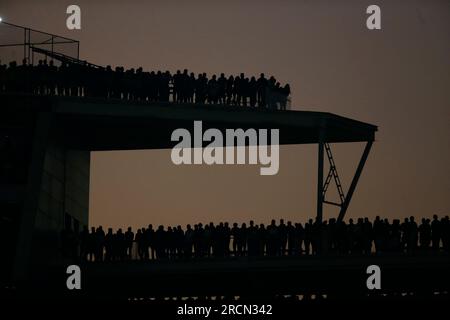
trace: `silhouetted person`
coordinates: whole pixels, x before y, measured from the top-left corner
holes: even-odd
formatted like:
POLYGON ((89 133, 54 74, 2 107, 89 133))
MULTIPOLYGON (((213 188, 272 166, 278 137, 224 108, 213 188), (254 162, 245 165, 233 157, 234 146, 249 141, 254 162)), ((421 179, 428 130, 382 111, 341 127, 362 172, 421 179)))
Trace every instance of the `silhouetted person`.
POLYGON ((257 256, 259 252, 258 230, 257 226, 254 225, 254 221, 252 220, 251 220, 247 231, 248 245, 248 255, 251 256, 257 256))
POLYGON ((433 221, 431 222, 432 242, 432 247, 434 251, 438 251, 440 246, 441 236, 441 224, 439 220, 437 215, 433 215, 433 221))
POLYGON ((126 255, 128 259, 131 259, 132 255, 133 244, 134 238, 134 234, 131 227, 128 227, 127 231, 125 233, 126 251, 126 255))
POLYGON ((288 239, 288 231, 286 226, 284 222, 284 219, 280 219, 280 223, 278 227, 278 242, 277 255, 285 255, 286 251, 286 247, 288 239))
POLYGON ((115 247, 114 249, 115 241, 114 236, 112 228, 108 228, 108 230, 105 236, 105 242, 104 240, 105 250, 105 261, 107 262, 115 260, 115 247))
POLYGON ((216 75, 213 75, 211 79, 212 80, 209 80, 207 89, 208 103, 213 104, 217 104, 219 95, 219 85, 216 79, 216 75))
POLYGON ((401 235, 402 233, 401 242, 401 251, 403 251, 408 248, 407 247, 410 238, 411 238, 409 234, 410 233, 409 222, 408 218, 405 218, 403 223, 401 225, 401 235))
POLYGON ((145 259, 144 252, 145 248, 144 250, 145 245, 144 244, 145 240, 145 236, 142 230, 143 228, 145 232, 145 230, 143 227, 142 229, 138 229, 135 238, 135 240, 137 244, 138 256, 140 260, 144 260, 145 259))
POLYGON ((143 241, 144 259, 150 259, 148 258, 155 259, 156 257, 156 243, 155 232, 153 229, 153 225, 149 223, 148 228, 144 230, 143 234, 143 241), (149 253, 150 250, 150 255, 149 253))
POLYGON ((385 241, 387 241, 384 236, 384 230, 383 232, 384 227, 382 222, 379 216, 376 216, 375 220, 373 224, 373 231, 374 237, 375 251, 378 253, 384 251, 385 241))
POLYGON ((418 228, 413 216, 411 216, 409 222, 408 227, 407 225, 408 230, 407 247, 407 251, 410 253, 414 253, 415 249, 416 251, 418 236, 418 228))
POLYGON ((419 234, 419 238, 420 248, 423 250, 427 250, 430 248, 431 240, 431 227, 430 223, 428 219, 422 218, 422 220, 421 224, 418 229, 419 234))
POLYGON ((233 227, 231 229, 231 234, 233 238, 232 246, 233 250, 233 255, 236 256, 237 256, 238 246, 239 230, 238 225, 237 223, 233 223, 233 227))
POLYGON ((186 228, 186 230, 184 238, 184 248, 183 246, 184 254, 185 258, 189 258, 188 259, 192 257, 192 252, 194 240, 194 231, 189 223, 186 228))
POLYGON ((241 256, 245 254, 247 250, 247 235, 248 237, 246 223, 242 223, 241 227, 238 231, 237 236, 238 234, 237 243, 237 247, 238 255, 241 256))
POLYGON ((367 217, 364 219, 363 228, 363 246, 364 254, 369 255, 371 254, 373 235, 372 224, 367 217))
POLYGON ((226 83, 226 104, 230 105, 235 103, 234 96, 233 98, 234 90, 234 77, 231 75, 230 75, 226 83))
POLYGON ((282 88, 281 89, 281 107, 280 105, 281 110, 285 110, 287 109, 288 99, 291 93, 291 89, 289 84, 287 84, 282 88))
POLYGON ((305 252, 306 255, 308 255, 313 252, 312 251, 313 233, 313 221, 314 220, 310 219, 309 220, 305 225, 305 236, 304 240, 305 252))
POLYGON ((260 76, 257 81, 257 102, 259 107, 266 107, 266 98, 268 86, 268 81, 265 77, 264 73, 261 73, 260 76))
POLYGON ((181 102, 182 98, 181 99, 182 85, 182 78, 181 71, 179 70, 177 70, 175 74, 173 76, 173 101, 176 102, 181 102))
POLYGON ((295 250, 298 249, 298 245, 296 243, 296 231, 294 226, 293 226, 291 221, 288 221, 287 224, 286 228, 287 238, 287 254, 290 255, 294 255, 295 250))
POLYGON ((218 93, 217 92, 218 103, 223 104, 227 103, 226 102, 226 94, 227 80, 224 73, 221 73, 220 77, 217 79, 218 93))
POLYGON ((154 244, 156 251, 156 259, 162 259, 166 257, 166 233, 164 229, 164 226, 160 225, 156 231, 155 234, 155 244, 154 244))
POLYGON ((93 261, 95 260, 96 248, 97 239, 96 235, 96 231, 95 227, 91 227, 91 233, 89 234, 88 243, 88 257, 89 261, 93 261))
POLYGON ((270 225, 267 228, 267 248, 268 254, 269 256, 273 256, 277 255, 279 244, 278 246, 279 240, 278 229, 275 223, 275 220, 272 220, 270 225))
POLYGON ((100 262, 103 261, 104 255, 103 257, 104 251, 104 244, 105 234, 101 225, 96 229, 95 234, 95 260, 100 262))
POLYGON ((223 234, 223 242, 224 254, 225 256, 229 256, 230 254, 230 246, 231 234, 231 230, 227 221, 224 223, 223 234))
POLYGON ((255 107, 257 103, 257 82, 255 78, 256 77, 251 77, 250 81, 249 81, 247 89, 248 89, 248 94, 250 107, 255 107))

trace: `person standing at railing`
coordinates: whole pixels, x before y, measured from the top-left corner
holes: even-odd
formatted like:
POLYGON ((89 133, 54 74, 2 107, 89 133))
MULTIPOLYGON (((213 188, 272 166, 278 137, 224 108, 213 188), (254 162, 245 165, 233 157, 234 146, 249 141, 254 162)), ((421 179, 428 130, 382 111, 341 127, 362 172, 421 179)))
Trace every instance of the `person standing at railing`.
POLYGON ((6 86, 6 78, 7 66, 1 63, 1 59, 0 61, 0 92, 2 92, 6 91, 5 84, 6 86))
POLYGON ((266 93, 268 85, 268 81, 265 77, 264 73, 261 73, 256 85, 257 85, 257 99, 258 107, 262 107, 262 108, 266 107, 266 93))
POLYGON ((288 97, 289 97, 291 92, 289 83, 288 85, 287 83, 283 88, 280 88, 281 92, 281 96, 280 109, 282 110, 286 110, 287 105, 288 101, 288 97))
POLYGON ((227 80, 224 73, 221 73, 221 74, 217 81, 218 83, 218 103, 221 104, 225 104, 226 100, 226 90, 227 80))
POLYGON ((132 253, 133 244, 134 238, 134 234, 131 227, 128 227, 127 231, 125 233, 126 251, 126 255, 127 259, 131 259, 132 253))
POLYGON ((252 108, 256 106, 257 98, 257 82, 255 78, 255 77, 252 76, 248 84, 248 88, 249 102, 251 108, 252 106, 252 108))

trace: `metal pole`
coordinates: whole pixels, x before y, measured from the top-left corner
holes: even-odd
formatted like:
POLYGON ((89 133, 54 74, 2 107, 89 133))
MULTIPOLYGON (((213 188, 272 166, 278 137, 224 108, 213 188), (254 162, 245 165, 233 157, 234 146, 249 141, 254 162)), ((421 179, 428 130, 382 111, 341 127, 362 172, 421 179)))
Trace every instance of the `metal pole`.
POLYGON ((28 30, 24 29, 24 36, 23 51, 23 59, 26 60, 27 56, 26 58, 27 52, 27 45, 26 47, 27 41, 27 31, 28 30))
MULTIPOLYGON (((30 34, 30 30, 28 28, 27 30, 28 36, 27 40, 28 38, 27 45, 27 61, 29 65, 30 63, 30 55, 31 57, 30 50, 31 52, 30 43, 31 41, 30 36, 31 38, 30 34)), ((32 62, 31 63, 32 65, 32 62)))
POLYGON ((322 126, 319 133, 318 150, 318 169, 317 192, 317 215, 316 220, 320 223, 322 222, 323 214, 323 182, 324 160, 324 144, 325 132, 322 126))
POLYGON ((51 52, 52 54, 51 61, 53 61, 54 51, 54 36, 52 36, 51 41, 51 52))

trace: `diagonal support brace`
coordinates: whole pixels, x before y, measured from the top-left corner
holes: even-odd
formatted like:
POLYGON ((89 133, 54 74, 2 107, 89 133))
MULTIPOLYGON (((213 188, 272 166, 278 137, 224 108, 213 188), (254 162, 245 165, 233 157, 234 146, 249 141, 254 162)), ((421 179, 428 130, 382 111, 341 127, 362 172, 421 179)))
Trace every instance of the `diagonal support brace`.
POLYGON ((374 141, 367 141, 366 145, 360 160, 354 176, 346 196, 343 204, 342 205, 338 218, 338 222, 342 221, 343 220, 350 202, 357 185, 360 176, 364 167, 366 161, 370 152, 373 142, 374 141))

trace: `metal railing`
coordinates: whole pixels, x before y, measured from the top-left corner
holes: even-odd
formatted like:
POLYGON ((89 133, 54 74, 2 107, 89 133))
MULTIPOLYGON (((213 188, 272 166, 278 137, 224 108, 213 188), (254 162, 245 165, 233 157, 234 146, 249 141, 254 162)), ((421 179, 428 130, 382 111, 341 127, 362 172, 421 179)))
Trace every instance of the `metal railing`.
POLYGON ((29 64, 34 65, 37 57, 43 54, 32 49, 42 49, 52 53, 57 53, 77 59, 79 59, 79 41, 65 37, 26 27, 13 24, 5 21, 0 21, 0 58, 4 61, 17 61, 24 60, 29 64))

